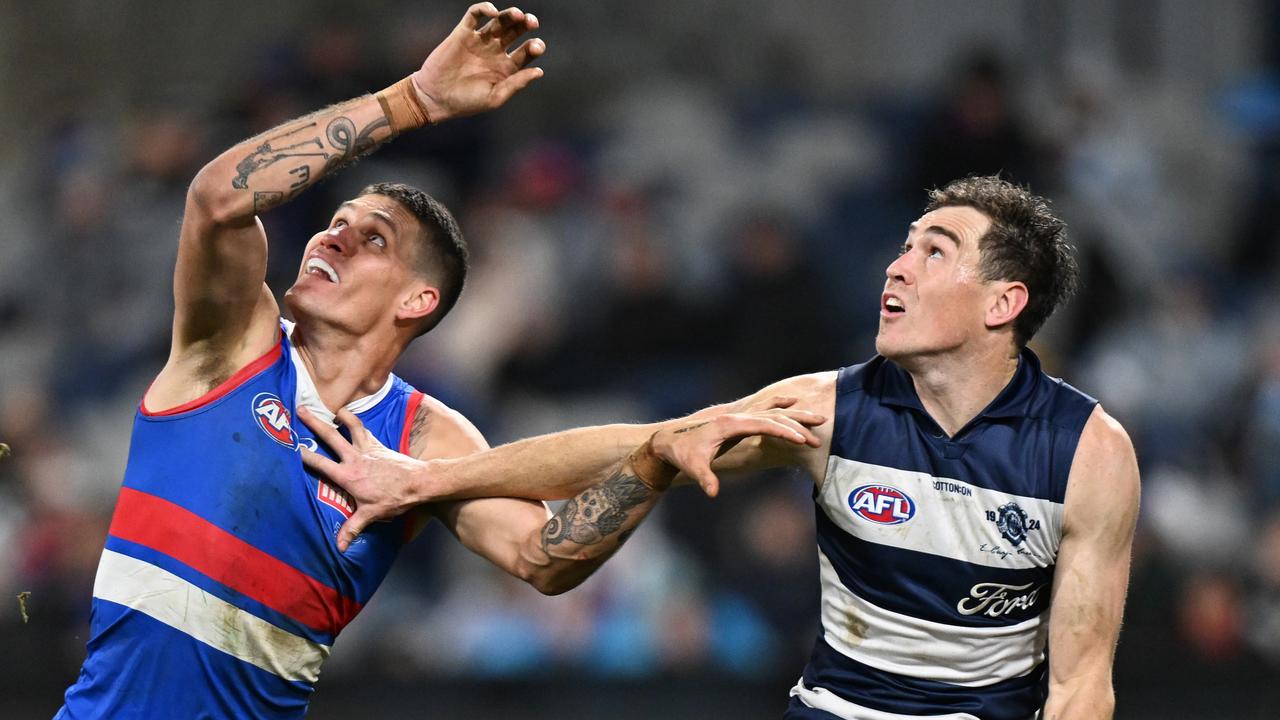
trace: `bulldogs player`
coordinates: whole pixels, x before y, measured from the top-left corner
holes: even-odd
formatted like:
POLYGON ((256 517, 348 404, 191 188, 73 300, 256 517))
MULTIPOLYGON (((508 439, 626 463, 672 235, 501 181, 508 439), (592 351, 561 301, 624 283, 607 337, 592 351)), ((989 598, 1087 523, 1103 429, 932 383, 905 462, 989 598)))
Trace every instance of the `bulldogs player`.
MULTIPOLYGON (((552 519, 540 503, 502 498, 437 505, 374 528, 342 553, 335 532, 356 507, 346 493, 305 473, 299 451, 319 446, 294 413, 359 422, 369 438, 422 458, 464 455, 487 446, 467 420, 390 373, 408 342, 433 327, 459 298, 467 257, 458 228, 446 209, 422 192, 397 184, 375 184, 338 208, 328 226, 312 237, 285 303, 296 324, 284 322, 265 280, 268 241, 257 215, 292 198, 335 168, 407 130, 498 107, 542 74, 527 64, 544 52, 544 42, 533 38, 508 51, 522 35, 539 27, 535 15, 476 4, 415 74, 386 90, 314 113, 233 147, 202 169, 188 191, 174 279, 175 311, 170 358, 142 400, 135 422, 126 474, 95 581, 87 659, 57 718, 300 718, 335 637, 370 598, 402 545, 430 515, 439 518, 464 545, 547 593, 560 592, 579 583, 620 545, 658 499, 663 487, 637 479, 660 461, 652 453, 634 455, 599 484, 567 484, 555 494, 574 498, 552 519)), ((763 409, 754 415, 735 414, 687 434, 714 445, 744 433, 767 432, 789 441, 817 443, 802 412, 763 409)), ((654 426, 660 438, 689 423, 654 426)))
MULTIPOLYGON (((817 429, 817 447, 752 438, 711 464, 714 452, 678 435, 663 443, 661 455, 713 493, 719 488, 714 471, 784 465, 802 466, 814 480, 822 595, 820 635, 784 716, 790 719, 902 720, 907 718, 1099 720, 1113 714, 1112 666, 1122 613, 1139 498, 1136 456, 1125 431, 1095 400, 1045 373, 1026 343, 1075 288, 1078 273, 1064 225, 1041 198, 996 177, 962 179, 932 193, 925 213, 910 226, 899 257, 887 267, 875 357, 865 364, 783 380, 747 401, 776 396, 796 397, 795 408, 835 419, 817 429)), ((608 450, 595 444, 600 428, 526 441, 456 461, 389 462, 380 448, 345 448, 341 466, 316 458, 315 467, 355 494, 361 506, 343 533, 353 535, 375 518, 392 516, 419 501, 467 494, 485 477, 502 478, 501 493, 537 496, 561 474, 589 471, 608 450)), ((647 430, 614 427, 610 442, 640 444, 647 430)))

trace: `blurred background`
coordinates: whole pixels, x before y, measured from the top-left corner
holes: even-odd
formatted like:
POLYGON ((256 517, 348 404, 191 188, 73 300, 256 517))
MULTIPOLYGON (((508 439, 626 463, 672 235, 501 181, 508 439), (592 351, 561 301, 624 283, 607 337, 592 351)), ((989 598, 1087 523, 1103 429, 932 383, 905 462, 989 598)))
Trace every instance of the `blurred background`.
MULTIPOLYGON (((273 289, 281 293, 295 274, 303 243, 365 182, 392 178, 424 187, 456 211, 473 249, 474 271, 457 311, 405 355, 399 374, 468 415, 496 443, 582 424, 666 418, 745 394, 786 375, 859 363, 872 355, 882 274, 931 187, 970 173, 1000 173, 1050 197, 1075 230, 1086 287, 1033 342, 1049 370, 1099 398, 1136 439, 1145 491, 1116 676, 1120 718, 1280 718, 1280 368, 1280 7, 1263 0, 1209 3, 1169 0, 1026 2, 580 2, 536 0, 549 48, 544 79, 499 112, 410 134, 267 217, 273 289)), ((135 405, 166 356, 172 307, 170 279, 186 185, 201 165, 234 142, 324 105, 384 87, 413 70, 463 13, 465 2, 147 2, 116 0, 3 1, 0 14, 0 439, 13 447, 0 472, 0 716, 51 717, 83 657, 93 576, 122 472, 135 405), (17 593, 28 592, 29 623, 20 617, 17 593)), ((469 555, 436 527, 410 546, 375 599, 336 644, 309 717, 514 718, 778 718, 818 629, 811 483, 791 473, 736 481, 714 503, 687 489, 672 494, 621 554, 580 589, 547 599, 469 555)))

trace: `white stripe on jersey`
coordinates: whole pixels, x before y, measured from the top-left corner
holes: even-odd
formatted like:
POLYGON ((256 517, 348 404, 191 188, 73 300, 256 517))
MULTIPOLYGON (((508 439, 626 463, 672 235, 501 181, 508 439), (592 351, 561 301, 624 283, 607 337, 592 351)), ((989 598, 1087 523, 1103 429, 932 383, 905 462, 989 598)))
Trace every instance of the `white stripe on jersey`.
POLYGON ((996 568, 1025 569, 1050 566, 1055 563, 1061 534, 1062 505, 1051 501, 989 490, 957 480, 845 459, 832 455, 830 459, 818 502, 830 519, 846 532, 865 541, 996 568), (878 524, 855 514, 850 508, 849 495, 864 485, 888 485, 906 494, 915 504, 915 514, 911 519, 896 525, 878 524), (1027 531, 1025 540, 1015 546, 1002 536, 996 524, 985 515, 1010 502, 1015 502, 1040 528, 1027 531))
POLYGON ((290 681, 316 682, 320 668, 330 651, 329 647, 290 633, 209 593, 178 576, 144 561, 104 548, 94 585, 94 597, 120 604, 141 612, 210 646, 290 681))
POLYGON ((881 608, 857 596, 841 583, 829 559, 819 550, 822 599, 821 617, 825 641, 836 651, 865 665, 894 674, 972 687, 981 687, 1024 675, 1032 670, 1044 659, 1048 627, 1046 613, 1015 625, 984 627, 955 626, 919 619, 881 608))
POLYGON ((976 716, 965 713, 921 716, 890 713, 865 707, 844 699, 821 687, 806 688, 802 679, 790 690, 790 695, 798 698, 808 707, 831 713, 844 720, 982 720, 976 716))

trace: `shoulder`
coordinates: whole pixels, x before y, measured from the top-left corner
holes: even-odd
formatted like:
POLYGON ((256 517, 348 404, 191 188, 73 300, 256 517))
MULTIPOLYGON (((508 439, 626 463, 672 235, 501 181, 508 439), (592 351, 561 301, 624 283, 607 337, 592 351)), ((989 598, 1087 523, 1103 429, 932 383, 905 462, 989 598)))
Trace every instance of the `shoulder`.
POLYGON ((1136 453, 1130 437, 1120 423, 1106 412, 1101 405, 1094 405, 1080 437, 1070 475, 1065 502, 1066 531, 1109 518, 1136 518, 1140 492, 1140 484, 1136 453))
POLYGON ((765 388, 762 393, 772 393, 781 395, 794 396, 800 399, 804 399, 825 397, 835 391, 839 371, 833 370, 794 376, 777 382, 765 388))
POLYGON ((857 364, 844 367, 832 373, 835 392, 840 395, 861 392, 870 392, 874 386, 874 382, 879 378, 886 369, 898 369, 883 356, 876 355, 867 361, 857 364))
MULTIPOLYGON (((1041 368, 1039 358, 1028 349, 1023 351, 1023 358, 1028 359, 1037 382, 1032 383, 1027 411, 1027 416, 1040 419, 1054 426, 1077 433, 1082 433, 1091 422, 1098 407, 1098 400, 1063 380, 1047 373, 1041 368)), ((1101 414, 1119 429, 1119 424, 1104 413, 1101 414)))
POLYGON ((434 459, 460 457, 488 449, 489 445, 480 431, 462 414, 432 396, 423 393, 409 425, 408 450, 411 455, 420 459, 434 459))
POLYGON ((790 407, 797 410, 804 410, 821 414, 828 414, 834 409, 838 371, 825 371, 794 376, 776 382, 741 400, 736 403, 735 411, 749 411, 753 409, 761 409, 765 404, 777 398, 792 398, 796 401, 790 407))

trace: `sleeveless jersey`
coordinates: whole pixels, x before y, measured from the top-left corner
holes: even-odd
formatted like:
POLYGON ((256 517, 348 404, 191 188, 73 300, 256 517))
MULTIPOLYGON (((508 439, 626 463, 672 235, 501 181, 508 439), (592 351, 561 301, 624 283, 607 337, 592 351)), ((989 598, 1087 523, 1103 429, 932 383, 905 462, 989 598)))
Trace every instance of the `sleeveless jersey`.
MULTIPOLYGON (((150 413, 141 405, 135 420, 127 468, 95 580, 86 661, 56 718, 302 718, 321 667, 337 634, 360 610, 384 578, 408 533, 408 519, 372 525, 344 555, 336 549, 336 531, 354 507, 348 494, 304 472, 299 446, 317 447, 310 430, 293 419, 299 403, 321 417, 330 417, 288 338, 286 322, 279 342, 266 354, 202 398, 165 412, 150 413)), ((385 446, 406 450, 409 423, 423 396, 393 375, 379 392, 348 406, 385 446)))
POLYGON ((1043 371, 1034 353, 1024 349, 1012 380, 990 405, 952 438, 948 438, 921 405, 908 372, 881 357, 839 371, 832 445, 824 481, 815 495, 821 583, 821 630, 786 717, 885 720, 928 717, 955 720, 1026 720, 1037 716, 1047 692, 1048 607, 1062 528, 1064 495, 1077 444, 1096 401, 1043 371))

